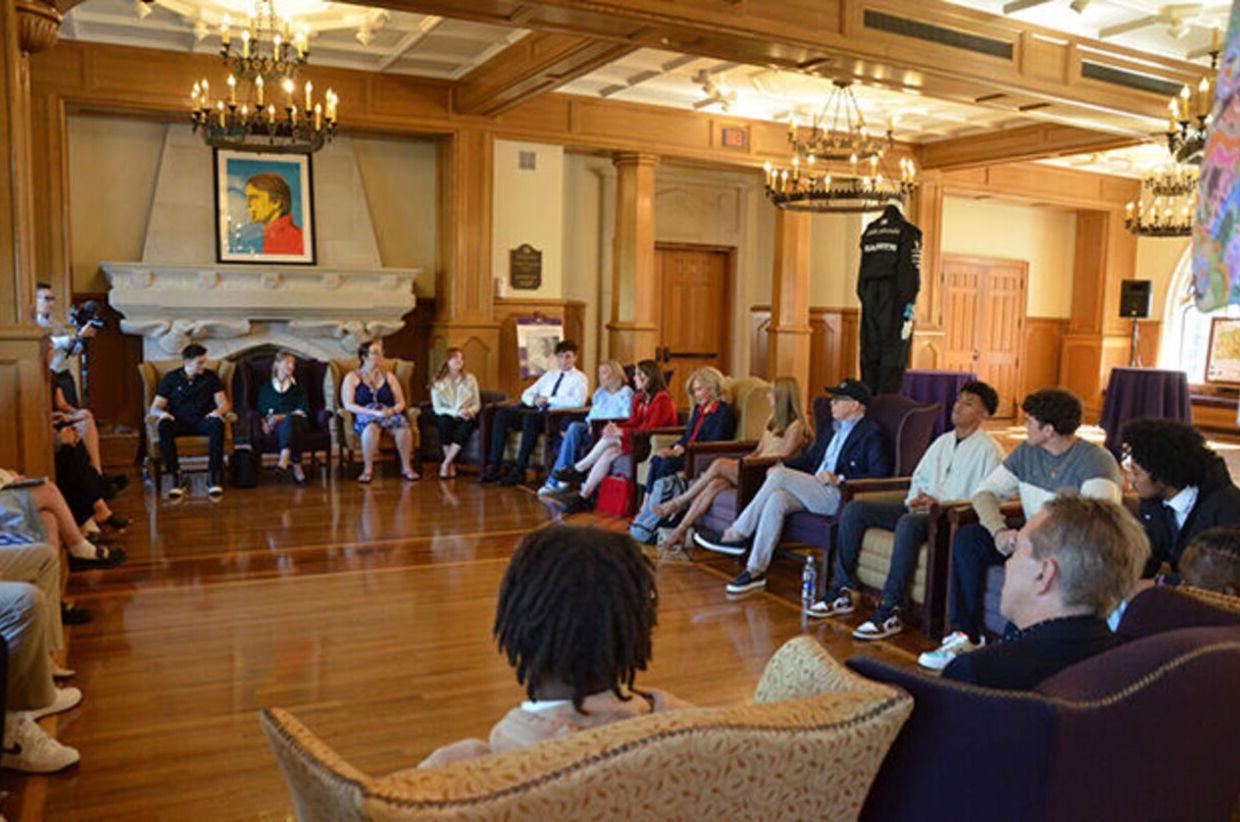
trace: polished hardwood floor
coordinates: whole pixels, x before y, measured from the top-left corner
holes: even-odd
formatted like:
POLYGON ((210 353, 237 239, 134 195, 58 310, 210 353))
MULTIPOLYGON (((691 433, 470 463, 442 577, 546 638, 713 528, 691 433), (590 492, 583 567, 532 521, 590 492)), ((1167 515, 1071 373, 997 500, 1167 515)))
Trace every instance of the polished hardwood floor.
MULTIPOLYGON (((404 483, 389 473, 365 488, 344 477, 318 478, 302 489, 279 483, 269 472, 258 489, 230 489, 218 503, 199 495, 177 503, 157 499, 149 486, 130 487, 115 503, 134 523, 121 538, 130 560, 118 570, 71 575, 69 597, 94 611, 94 622, 70 629, 69 662, 86 697, 80 707, 58 718, 57 737, 81 751, 82 763, 62 774, 37 778, 6 776, 2 786, 14 791, 2 807, 8 819, 287 819, 292 803, 257 723, 257 710, 271 705, 289 708, 357 767, 376 774, 412 765, 437 746, 465 736, 480 736, 523 695, 489 637, 496 592, 509 556, 523 533, 552 521, 552 513, 530 490, 478 486, 472 477, 404 483)), ((905 664, 930 643, 915 633, 867 646, 849 638, 852 622, 803 624, 797 604, 798 568, 777 562, 770 591, 730 602, 722 586, 737 570, 732 559, 660 566, 661 607, 653 664, 638 682, 667 690, 698 704, 721 704, 747 698, 772 652, 784 641, 805 630, 819 636, 841 659, 862 650, 905 664)), ((588 514, 570 520, 620 529, 625 523, 588 514)))

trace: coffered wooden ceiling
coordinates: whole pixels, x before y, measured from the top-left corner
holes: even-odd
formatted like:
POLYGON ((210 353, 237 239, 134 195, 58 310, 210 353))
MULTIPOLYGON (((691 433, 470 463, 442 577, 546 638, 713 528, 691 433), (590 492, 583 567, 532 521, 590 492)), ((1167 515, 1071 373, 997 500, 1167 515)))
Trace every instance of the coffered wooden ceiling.
MULTIPOLYGON (((1185 84, 1196 86, 1206 69, 1185 59, 1208 43, 1212 6, 1195 8, 1191 15, 1146 5, 1153 0, 1014 0, 918 0, 678 0, 366 0, 371 5, 285 0, 283 7, 300 19, 299 4, 318 9, 311 58, 315 64, 456 80, 453 108, 461 113, 491 116, 550 91, 772 120, 811 113, 835 80, 852 81, 866 118, 877 131, 894 114, 897 138, 927 145, 927 167, 1100 151, 1149 139, 1164 127, 1167 97, 1185 84), (1183 21, 1181 41, 1164 32, 1171 16, 1183 21), (1067 7, 1070 2, 1085 8, 1081 15, 1067 7), (1154 19, 1137 26, 1141 14, 1154 19)), ((67 15, 63 37, 207 53, 217 49, 220 9, 246 0, 85 0, 67 15)))

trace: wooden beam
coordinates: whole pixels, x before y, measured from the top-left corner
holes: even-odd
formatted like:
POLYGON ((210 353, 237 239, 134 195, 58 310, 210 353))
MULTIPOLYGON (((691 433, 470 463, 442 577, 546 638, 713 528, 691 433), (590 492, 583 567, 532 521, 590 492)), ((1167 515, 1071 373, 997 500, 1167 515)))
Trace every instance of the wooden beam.
POLYGON ((462 114, 494 116, 533 98, 551 91, 604 65, 624 57, 635 50, 635 46, 617 42, 563 34, 535 32, 514 44, 472 71, 458 82, 453 90, 452 103, 454 111, 462 114))
POLYGON ((1039 124, 1030 126, 933 142, 922 146, 920 152, 920 164, 923 169, 957 169, 1109 150, 1137 144, 1139 140, 1131 136, 1114 134, 1057 124, 1039 124))
POLYGON ((772 68, 812 72, 836 79, 863 82, 971 104, 1004 106, 994 95, 1048 103, 1056 111, 1029 110, 1030 116, 1098 122, 1102 128, 1144 134, 1160 126, 1165 116, 1166 96, 1151 80, 1170 87, 1195 86, 1207 72, 1202 66, 1041 27, 937 0, 909 3, 905 0, 765 0, 761 3, 684 0, 672 4, 662 0, 364 0, 370 5, 601 39, 772 68))

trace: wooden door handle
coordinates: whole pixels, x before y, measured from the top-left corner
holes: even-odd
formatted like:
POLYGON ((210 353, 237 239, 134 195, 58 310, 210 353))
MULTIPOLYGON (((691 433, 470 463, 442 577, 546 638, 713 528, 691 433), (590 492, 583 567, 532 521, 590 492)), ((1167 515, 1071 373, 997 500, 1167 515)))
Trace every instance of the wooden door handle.
POLYGON ((971 359, 976 362, 980 357, 980 352, 975 349, 972 353, 971 359))

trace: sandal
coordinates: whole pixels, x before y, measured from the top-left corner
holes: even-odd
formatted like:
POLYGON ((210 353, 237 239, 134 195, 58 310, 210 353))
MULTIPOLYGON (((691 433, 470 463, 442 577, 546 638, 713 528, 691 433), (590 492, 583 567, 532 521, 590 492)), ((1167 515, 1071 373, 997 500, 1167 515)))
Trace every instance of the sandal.
POLYGON ((69 566, 71 571, 103 569, 116 567, 125 561, 127 554, 123 549, 96 545, 95 557, 91 558, 78 557, 72 554, 69 555, 69 566))
POLYGON ((372 473, 363 471, 357 478, 357 482, 361 484, 368 484, 372 482, 373 478, 372 473))
POLYGON ((421 479, 421 475, 415 472, 406 472, 402 471, 402 478, 406 481, 414 482, 421 479))

